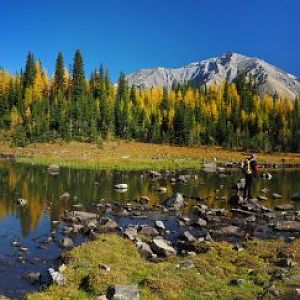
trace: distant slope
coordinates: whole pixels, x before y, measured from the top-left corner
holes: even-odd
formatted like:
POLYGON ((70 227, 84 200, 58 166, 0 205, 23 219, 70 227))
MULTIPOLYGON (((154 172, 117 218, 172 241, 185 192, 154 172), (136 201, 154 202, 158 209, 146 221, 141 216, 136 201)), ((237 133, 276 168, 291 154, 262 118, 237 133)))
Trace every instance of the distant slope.
POLYGON ((237 53, 227 53, 219 57, 211 58, 198 62, 192 63, 183 67, 177 68, 164 68, 160 67, 152 69, 142 69, 126 76, 128 83, 144 88, 148 88, 156 86, 164 86, 170 88, 174 81, 179 83, 190 82, 198 85, 206 83, 208 85, 212 83, 220 84, 223 80, 233 81, 239 74, 253 74, 257 80, 260 94, 268 93, 272 95, 276 95, 293 99, 300 94, 300 82, 295 76, 284 71, 260 59, 252 57, 248 57, 237 53))

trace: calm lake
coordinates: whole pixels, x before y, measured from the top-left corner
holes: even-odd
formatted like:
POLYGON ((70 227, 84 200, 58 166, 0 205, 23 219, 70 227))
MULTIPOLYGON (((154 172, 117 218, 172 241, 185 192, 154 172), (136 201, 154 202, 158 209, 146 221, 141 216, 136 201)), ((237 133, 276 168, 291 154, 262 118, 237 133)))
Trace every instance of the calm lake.
MULTIPOLYGON (((108 202, 112 201, 131 202, 138 197, 143 195, 150 197, 150 204, 159 204, 175 192, 180 192, 193 203, 197 201, 210 207, 218 207, 231 208, 226 200, 217 200, 224 196, 229 198, 232 192, 232 187, 242 176, 240 172, 234 172, 221 179, 218 174, 209 174, 199 171, 184 171, 169 175, 157 180, 148 179, 147 172, 123 172, 107 170, 81 170, 61 169, 59 175, 50 175, 46 167, 27 166, 4 162, 0 162, 0 293, 10 297, 19 297, 26 292, 36 289, 37 287, 30 284, 26 278, 27 272, 40 272, 47 275, 47 269, 54 265, 61 252, 57 242, 47 244, 47 239, 53 234, 60 241, 63 226, 51 221, 60 220, 66 210, 78 210, 76 204, 83 204, 82 209, 90 211, 96 210, 96 206, 103 197, 108 202), (172 184, 172 178, 177 178, 182 174, 196 175, 185 184, 179 183, 172 184), (118 183, 127 183, 129 187, 125 193, 120 193, 112 188, 118 183), (28 200, 28 205, 21 207, 17 204, 19 197, 28 200), (155 190, 162 185, 167 188, 166 194, 160 194, 155 190), (69 200, 60 200, 60 196, 67 191, 71 196, 69 200), (21 246, 29 250, 19 248, 12 242, 19 242, 21 246)), ((263 188, 269 189, 267 196, 270 199, 263 202, 266 206, 271 207, 284 203, 292 203, 300 211, 300 202, 294 202, 289 199, 291 195, 300 190, 300 170, 278 170, 271 172, 273 177, 270 181, 258 176, 255 186, 255 196, 263 188), (272 192, 283 194, 283 200, 272 200, 272 192)), ((83 238, 78 237, 74 244, 79 244, 83 238)), ((187 215, 189 207, 185 207, 187 215)))

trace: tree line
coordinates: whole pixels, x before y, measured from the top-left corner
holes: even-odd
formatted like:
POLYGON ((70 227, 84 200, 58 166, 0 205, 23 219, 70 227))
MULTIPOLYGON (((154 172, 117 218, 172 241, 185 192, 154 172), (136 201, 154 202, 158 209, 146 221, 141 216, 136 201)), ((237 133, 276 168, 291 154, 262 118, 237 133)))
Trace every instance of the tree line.
POLYGON ((89 142, 116 139, 136 140, 145 142, 164 143, 193 146, 198 145, 218 145, 231 148, 240 147, 254 149, 258 151, 300 151, 300 99, 283 99, 277 96, 259 95, 255 79, 250 75, 240 75, 235 82, 224 82, 219 86, 213 84, 209 85, 193 86, 189 83, 181 85, 174 83, 171 89, 156 87, 148 89, 141 89, 133 85, 129 86, 123 73, 121 73, 117 85, 112 83, 108 69, 104 69, 103 65, 93 71, 88 80, 85 74, 83 57, 79 49, 74 56, 72 70, 68 71, 65 67, 63 55, 60 51, 57 57, 54 76, 49 77, 39 60, 35 59, 33 53, 28 53, 24 70, 14 75, 0 69, 0 122, 1 138, 9 140, 16 146, 24 146, 29 143, 40 142, 80 140, 89 142))

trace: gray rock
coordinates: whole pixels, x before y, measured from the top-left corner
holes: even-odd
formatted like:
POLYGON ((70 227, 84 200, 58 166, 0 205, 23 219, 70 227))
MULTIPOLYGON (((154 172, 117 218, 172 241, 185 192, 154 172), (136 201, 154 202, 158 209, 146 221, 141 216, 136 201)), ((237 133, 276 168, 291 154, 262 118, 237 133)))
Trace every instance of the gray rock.
POLYGON ((157 228, 160 230, 165 230, 166 228, 163 222, 164 221, 158 221, 160 220, 156 221, 155 222, 156 229, 157 228))
POLYGON ((198 218, 195 222, 195 224, 201 226, 201 227, 205 227, 207 224, 206 220, 202 219, 203 218, 198 218))
POLYGON ((171 198, 167 199, 164 203, 165 206, 174 208, 175 210, 179 210, 184 204, 184 199, 181 193, 176 193, 172 195, 171 198))
POLYGON ((300 232, 300 221, 283 221, 281 222, 277 222, 279 223, 274 226, 274 230, 281 231, 300 232))
POLYGON ((148 258, 153 257, 154 253, 152 251, 150 246, 146 243, 142 242, 138 242, 137 245, 139 251, 143 257, 148 258))
POLYGON ((290 204, 284 204, 280 205, 277 205, 275 208, 275 210, 283 211, 287 211, 294 210, 295 208, 295 206, 290 204))
POLYGON ((137 285, 115 285, 111 287, 110 287, 107 295, 109 299, 114 300, 140 300, 140 296, 137 285))
POLYGON ((191 242, 195 241, 195 237, 188 231, 185 231, 182 235, 182 239, 183 237, 185 241, 186 239, 186 241, 191 243, 191 242))
POLYGON ((178 267, 183 270, 185 270, 195 268, 195 266, 192 260, 188 259, 190 260, 187 260, 181 263, 178 267))
POLYGON ((134 239, 137 235, 137 228, 132 226, 128 226, 128 228, 127 226, 124 232, 124 236, 131 240, 135 240, 134 239))
POLYGON ((156 228, 152 227, 153 226, 143 225, 145 226, 140 226, 138 230, 138 233, 142 235, 144 235, 148 237, 153 237, 158 235, 159 233, 156 228))
POLYGON ((72 212, 67 215, 72 216, 73 216, 77 218, 80 222, 84 222, 97 217, 97 214, 89 212, 81 211, 74 211, 72 212))
POLYGON ((64 237, 62 241, 62 246, 63 248, 70 249, 74 247, 74 244, 72 239, 68 237, 64 237))
POLYGON ((159 237, 154 237, 151 243, 151 247, 154 253, 164 256, 173 256, 177 254, 176 250, 167 243, 162 237, 158 236, 159 237))
POLYGON ((241 236, 242 232, 241 233, 241 228, 237 226, 229 225, 231 226, 226 226, 221 228, 220 230, 214 232, 218 235, 227 236, 241 236))

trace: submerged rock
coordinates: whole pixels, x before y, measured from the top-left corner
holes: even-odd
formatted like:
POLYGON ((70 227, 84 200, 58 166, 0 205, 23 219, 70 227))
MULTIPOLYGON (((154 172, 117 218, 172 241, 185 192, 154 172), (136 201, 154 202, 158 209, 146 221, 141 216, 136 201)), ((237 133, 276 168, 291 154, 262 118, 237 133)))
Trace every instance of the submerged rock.
POLYGON ((39 272, 31 272, 27 274, 26 278, 29 283, 33 284, 37 283, 40 279, 41 277, 41 273, 39 272))
POLYGON ((174 193, 169 199, 165 200, 164 205, 168 207, 174 208, 175 210, 179 210, 184 204, 184 200, 183 195, 179 193, 174 193))

